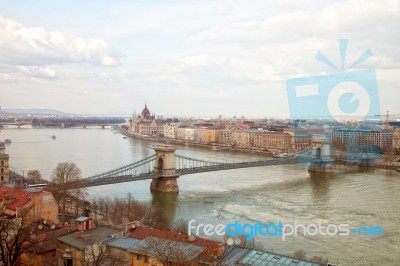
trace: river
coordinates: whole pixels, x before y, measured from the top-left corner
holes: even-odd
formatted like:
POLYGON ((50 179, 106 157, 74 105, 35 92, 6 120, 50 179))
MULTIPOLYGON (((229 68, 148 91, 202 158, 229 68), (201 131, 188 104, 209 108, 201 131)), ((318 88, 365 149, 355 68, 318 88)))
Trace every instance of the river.
MULTIPOLYGON (((337 165, 334 175, 312 175, 295 165, 281 165, 205 173, 183 176, 178 179, 180 190, 179 196, 160 193, 149 193, 150 180, 95 187, 88 189, 91 197, 96 196, 125 197, 130 191, 136 199, 151 204, 160 204, 170 219, 195 219, 199 222, 216 224, 221 223, 226 224, 236 220, 242 223, 254 223, 258 221, 276 223, 280 221, 284 223, 320 224, 348 224, 352 227, 378 225, 384 229, 384 236, 358 236, 351 234, 347 236, 302 236, 288 237, 285 241, 277 237, 259 237, 255 239, 267 249, 278 253, 292 255, 296 250, 303 249, 308 257, 321 256, 334 263, 338 262, 344 265, 400 265, 400 174, 392 170, 361 168, 351 166, 337 165)), ((84 177, 107 171, 149 156, 154 153, 149 147, 151 142, 127 138, 108 129, 89 128, 85 129, 66 129, 48 128, 44 129, 24 128, 6 128, 0 132, 0 139, 11 139, 12 143, 6 145, 6 152, 10 154, 11 169, 21 174, 33 169, 39 170, 45 179, 49 179, 53 170, 59 162, 74 162, 81 168, 84 177), (56 136, 56 140, 51 139, 52 134, 56 136)), ((177 154, 213 161, 224 161, 228 158, 235 161, 257 160, 263 155, 226 151, 212 151, 206 148, 183 146, 178 146, 177 154)))

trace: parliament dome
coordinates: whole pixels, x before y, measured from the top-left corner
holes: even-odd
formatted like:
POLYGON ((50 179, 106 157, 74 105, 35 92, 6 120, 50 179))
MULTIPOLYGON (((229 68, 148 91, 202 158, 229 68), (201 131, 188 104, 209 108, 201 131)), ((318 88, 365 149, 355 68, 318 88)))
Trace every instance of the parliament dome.
POLYGON ((145 104, 145 108, 143 109, 141 113, 141 117, 145 118, 150 117, 151 114, 150 113, 149 109, 147 108, 147 104, 145 104))

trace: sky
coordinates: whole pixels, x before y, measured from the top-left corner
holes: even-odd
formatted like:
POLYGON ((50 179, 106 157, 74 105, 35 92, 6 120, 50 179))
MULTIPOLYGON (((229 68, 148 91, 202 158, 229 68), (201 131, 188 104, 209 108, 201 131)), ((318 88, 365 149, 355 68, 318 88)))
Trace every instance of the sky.
POLYGON ((191 1, 167 0, 163 1, 51 0, 21 1, 3 0, 0 5, 0 105, 4 108, 49 108, 71 113, 107 114, 119 112, 130 113, 141 110, 146 102, 150 111, 163 116, 230 117, 236 116, 255 117, 289 117, 289 111, 286 81, 291 78, 324 75, 344 71, 331 68, 315 59, 315 55, 319 50, 335 64, 342 65, 337 39, 348 39, 345 69, 369 48, 374 55, 353 70, 375 69, 377 77, 381 110, 400 114, 400 48, 400 1, 372 1, 358 0, 336 1, 331 0, 299 1, 280 0, 262 1, 251 0, 191 1))

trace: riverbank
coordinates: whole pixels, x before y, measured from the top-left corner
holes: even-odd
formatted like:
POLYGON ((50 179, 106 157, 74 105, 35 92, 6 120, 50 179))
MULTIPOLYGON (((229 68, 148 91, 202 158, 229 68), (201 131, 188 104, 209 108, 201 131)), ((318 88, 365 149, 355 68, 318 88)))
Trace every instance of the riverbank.
POLYGON ((126 129, 119 127, 114 127, 114 129, 125 136, 137 139, 151 141, 155 141, 167 144, 171 144, 185 146, 191 146, 207 148, 213 151, 228 150, 228 151, 239 152, 250 153, 255 154, 253 153, 261 154, 267 156, 271 156, 274 154, 266 149, 250 148, 243 148, 233 147, 229 145, 225 144, 208 144, 182 140, 152 136, 146 136, 135 134, 129 133, 126 129))
MULTIPOLYGON (((250 153, 253 154, 255 153, 260 154, 267 156, 271 156, 274 154, 268 150, 260 149, 240 148, 222 144, 209 144, 180 140, 160 137, 152 136, 146 136, 135 134, 131 134, 125 129, 121 127, 114 127, 114 129, 125 136, 137 139, 151 141, 155 141, 167 144, 179 145, 184 146, 191 146, 207 148, 213 151, 226 150, 236 152, 250 153)), ((395 170, 399 169, 400 165, 400 158, 398 158, 399 161, 395 163, 393 162, 387 162, 382 159, 378 162, 373 164, 364 164, 337 159, 335 159, 335 163, 340 164, 351 165, 363 167, 370 167, 384 169, 395 170)))

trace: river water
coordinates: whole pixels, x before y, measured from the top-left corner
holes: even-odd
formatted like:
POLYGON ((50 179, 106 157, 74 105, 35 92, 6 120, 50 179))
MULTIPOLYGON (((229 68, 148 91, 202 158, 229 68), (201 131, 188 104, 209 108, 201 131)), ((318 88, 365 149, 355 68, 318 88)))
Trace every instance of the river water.
MULTIPOLYGON (((349 224, 350 228, 365 225, 380 225, 384 230, 384 236, 373 237, 369 236, 302 236, 289 237, 284 241, 277 237, 257 237, 256 241, 267 249, 278 253, 292 255, 296 250, 303 249, 307 257, 320 256, 343 265, 400 265, 400 173, 392 170, 358 168, 352 166, 336 165, 336 172, 332 175, 310 175, 307 171, 294 165, 282 165, 205 173, 183 176, 178 179, 180 190, 179 196, 160 193, 149 193, 150 180, 95 187, 89 189, 90 196, 124 197, 130 191, 136 199, 151 204, 160 204, 170 219, 195 219, 199 222, 216 224, 221 223, 226 224, 237 220, 242 223, 254 223, 258 221, 276 223, 280 221, 284 223, 319 224, 349 224)), ((50 179, 52 171, 60 161, 74 162, 82 169, 84 177, 107 171, 149 156, 154 153, 149 147, 151 142, 125 138, 109 129, 61 129, 5 128, 0 134, 0 139, 11 139, 12 143, 6 146, 6 151, 11 157, 10 161, 11 169, 21 173, 34 169, 39 170, 45 178, 50 179), (52 135, 58 136, 56 140, 50 139, 52 135)), ((177 154, 212 161, 224 161, 228 158, 235 161, 258 160, 262 155, 223 151, 212 151, 206 148, 178 146, 177 154)))

